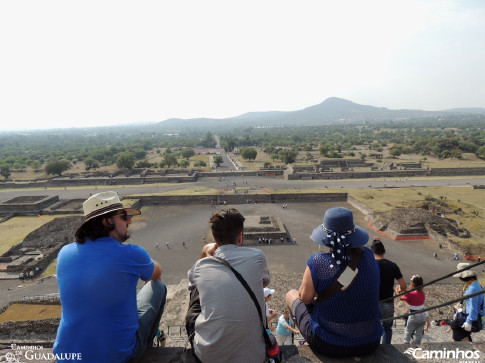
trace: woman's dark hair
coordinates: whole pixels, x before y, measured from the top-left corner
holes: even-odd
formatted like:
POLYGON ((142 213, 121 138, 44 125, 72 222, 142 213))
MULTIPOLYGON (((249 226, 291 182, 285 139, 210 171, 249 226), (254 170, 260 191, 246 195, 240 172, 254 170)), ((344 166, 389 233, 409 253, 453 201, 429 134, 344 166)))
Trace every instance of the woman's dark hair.
POLYGON ((477 277, 475 276, 469 276, 467 277, 460 277, 460 280, 464 282, 468 282, 470 281, 477 280, 477 277))
POLYGON ((415 275, 411 277, 411 281, 416 289, 418 291, 422 291, 423 279, 423 278, 418 275, 415 275))
POLYGON ((214 213, 211 217, 209 222, 211 225, 211 230, 214 238, 218 245, 231 244, 235 243, 239 234, 243 231, 245 218, 241 214, 237 209, 232 208, 228 210, 221 210, 214 213))
POLYGON ((76 232, 75 239, 77 243, 82 244, 88 239, 94 241, 99 238, 109 236, 109 233, 115 228, 114 224, 107 225, 103 225, 102 220, 105 218, 110 218, 114 216, 118 212, 114 211, 94 218, 85 223, 80 229, 76 232))

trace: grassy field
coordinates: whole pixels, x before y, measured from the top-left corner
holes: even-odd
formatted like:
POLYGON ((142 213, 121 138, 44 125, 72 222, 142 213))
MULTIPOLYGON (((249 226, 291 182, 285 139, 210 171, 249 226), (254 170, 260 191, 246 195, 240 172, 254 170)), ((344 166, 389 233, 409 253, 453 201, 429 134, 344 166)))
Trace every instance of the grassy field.
POLYGON ((427 201, 435 200, 446 205, 449 212, 444 215, 447 218, 454 219, 463 227, 470 231, 472 238, 464 238, 452 237, 453 241, 474 254, 485 255, 485 189, 474 189, 470 186, 463 187, 434 187, 384 188, 352 189, 348 188, 332 189, 294 189, 274 190, 273 193, 344 192, 362 204, 376 212, 381 212, 390 210, 401 207, 418 207, 427 201))
POLYGON ((40 216, 20 216, 12 218, 0 224, 0 234, 2 237, 0 240, 0 256, 13 246, 19 243, 31 232, 48 222, 57 217, 61 217, 61 215, 56 216, 48 215, 44 215, 40 216))

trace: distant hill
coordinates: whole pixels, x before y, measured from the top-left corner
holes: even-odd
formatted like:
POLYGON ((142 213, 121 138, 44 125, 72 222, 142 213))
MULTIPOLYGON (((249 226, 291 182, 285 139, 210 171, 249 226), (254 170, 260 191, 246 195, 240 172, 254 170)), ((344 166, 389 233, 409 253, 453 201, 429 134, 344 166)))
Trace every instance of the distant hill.
POLYGON ((417 119, 426 118, 436 118, 443 115, 458 114, 485 114, 485 108, 463 108, 438 111, 429 111, 405 109, 395 110, 359 104, 341 98, 331 97, 319 104, 301 110, 285 112, 284 111, 250 112, 234 117, 222 119, 199 118, 193 119, 171 119, 160 122, 159 126, 165 129, 190 129, 239 126, 256 127, 287 126, 302 126, 323 125, 343 123, 368 122, 417 119))

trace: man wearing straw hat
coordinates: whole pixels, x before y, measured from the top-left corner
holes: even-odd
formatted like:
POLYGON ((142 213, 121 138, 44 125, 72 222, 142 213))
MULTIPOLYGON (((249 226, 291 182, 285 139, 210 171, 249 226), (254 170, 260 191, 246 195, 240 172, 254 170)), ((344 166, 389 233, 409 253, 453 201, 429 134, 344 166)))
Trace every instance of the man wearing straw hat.
POLYGON ((145 249, 136 245, 123 243, 131 236, 128 230, 132 216, 142 214, 139 210, 123 206, 116 192, 103 192, 92 196, 83 203, 85 220, 75 234, 76 242, 64 246, 59 253, 57 264, 57 276, 62 308, 61 320, 53 350, 57 357, 64 359, 75 357, 88 362, 136 362, 142 357, 148 346, 152 346, 164 308, 167 290, 161 279, 161 268, 159 263, 152 260, 145 249), (136 290, 139 279, 147 282, 137 295, 136 290))

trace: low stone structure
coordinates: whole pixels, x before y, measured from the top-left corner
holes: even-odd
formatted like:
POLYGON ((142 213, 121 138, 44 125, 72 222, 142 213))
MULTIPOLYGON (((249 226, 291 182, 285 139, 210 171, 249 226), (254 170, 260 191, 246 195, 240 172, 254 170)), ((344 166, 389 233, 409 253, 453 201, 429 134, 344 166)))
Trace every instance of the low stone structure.
POLYGON ((42 210, 50 206, 59 201, 59 196, 48 197, 50 196, 20 196, 0 204, 0 214, 11 214, 11 213, 27 215, 34 215, 42 212, 42 210))
POLYGON ((244 238, 245 244, 268 243, 286 243, 288 235, 286 230, 283 224, 279 218, 275 216, 267 215, 263 216, 259 215, 247 215, 245 220, 244 227, 244 238))

